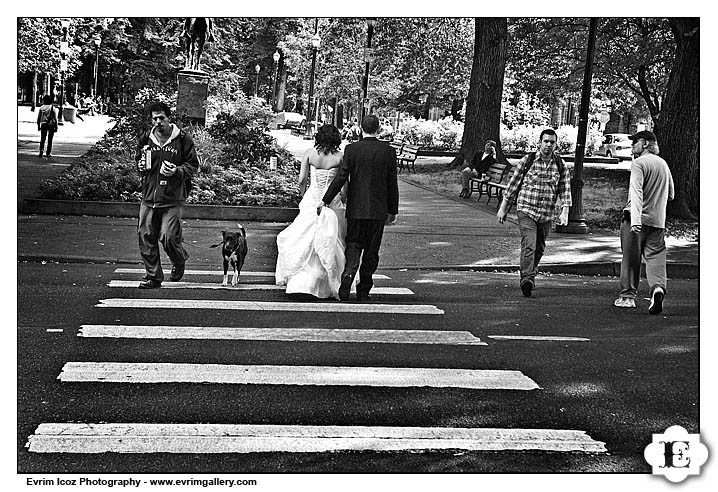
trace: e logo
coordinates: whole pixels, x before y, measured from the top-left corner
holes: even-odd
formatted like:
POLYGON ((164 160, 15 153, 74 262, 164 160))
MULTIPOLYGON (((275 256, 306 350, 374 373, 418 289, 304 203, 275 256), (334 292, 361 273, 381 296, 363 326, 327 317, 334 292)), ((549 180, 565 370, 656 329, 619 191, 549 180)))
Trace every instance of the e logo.
POLYGON ((699 434, 689 434, 682 426, 671 426, 662 434, 653 434, 653 441, 644 449, 644 456, 647 462, 652 466, 654 475, 663 475, 672 482, 681 482, 689 475, 699 475, 701 466, 706 462, 708 457, 708 448, 699 441, 699 434))

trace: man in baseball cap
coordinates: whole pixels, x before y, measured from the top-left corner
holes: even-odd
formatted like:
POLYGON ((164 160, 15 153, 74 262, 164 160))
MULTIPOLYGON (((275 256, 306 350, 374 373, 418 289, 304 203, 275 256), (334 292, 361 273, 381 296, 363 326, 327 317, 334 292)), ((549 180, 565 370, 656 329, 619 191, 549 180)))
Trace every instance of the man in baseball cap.
POLYGON ((633 143, 640 139, 644 139, 648 142, 657 142, 657 139, 654 133, 650 131, 644 130, 637 133, 628 137, 633 143))
POLYGON ((632 162, 628 202, 624 209, 621 227, 621 238, 622 256, 620 281, 621 285, 620 297, 613 302, 615 306, 621 308, 635 308, 640 277, 641 259, 645 258, 647 279, 650 289, 650 303, 648 311, 651 315, 662 313, 667 282, 666 267, 666 250, 664 237, 667 200, 674 199, 674 185, 670 170, 665 160, 658 156, 659 150, 656 136, 652 131, 640 131, 629 137, 633 143, 632 152, 635 158, 632 162))

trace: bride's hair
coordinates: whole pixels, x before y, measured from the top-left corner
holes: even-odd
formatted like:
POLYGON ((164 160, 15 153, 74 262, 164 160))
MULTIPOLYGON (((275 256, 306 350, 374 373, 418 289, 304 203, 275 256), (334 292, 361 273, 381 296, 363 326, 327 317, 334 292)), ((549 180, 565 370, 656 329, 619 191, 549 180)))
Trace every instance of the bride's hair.
POLYGON ((334 125, 324 124, 318 130, 315 136, 315 142, 314 146, 317 150, 319 152, 326 154, 338 152, 341 144, 341 135, 338 129, 334 125))

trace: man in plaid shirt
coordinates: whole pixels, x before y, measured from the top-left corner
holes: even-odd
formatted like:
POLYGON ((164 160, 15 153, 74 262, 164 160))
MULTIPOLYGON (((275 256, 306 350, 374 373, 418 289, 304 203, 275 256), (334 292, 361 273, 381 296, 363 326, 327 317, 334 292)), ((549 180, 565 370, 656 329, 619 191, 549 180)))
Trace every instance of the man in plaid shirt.
POLYGON ((544 253, 547 237, 550 231, 557 201, 560 197, 562 204, 562 211, 558 219, 560 225, 566 225, 571 204, 570 175, 566 165, 559 165, 559 156, 554 153, 557 141, 557 133, 552 129, 544 129, 540 135, 539 151, 534 154, 531 163, 528 154, 520 161, 510 181, 497 215, 499 223, 504 223, 509 205, 515 200, 517 204, 517 215, 521 236, 520 275, 520 287, 524 296, 530 297, 533 289, 539 263, 544 253))

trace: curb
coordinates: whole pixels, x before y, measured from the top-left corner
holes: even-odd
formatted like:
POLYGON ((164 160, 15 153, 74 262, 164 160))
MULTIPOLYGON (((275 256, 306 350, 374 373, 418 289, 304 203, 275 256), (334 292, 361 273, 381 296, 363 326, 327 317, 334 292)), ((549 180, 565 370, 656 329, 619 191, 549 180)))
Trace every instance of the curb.
MULTIPOLYGON (((97 216, 138 217, 140 203, 99 201, 52 200, 44 199, 25 199, 20 208, 20 213, 30 215, 82 215, 97 216)), ((211 205, 184 204, 183 219, 226 220, 270 222, 292 222, 299 212, 297 208, 211 205)))
MULTIPOLYGON (((541 264, 540 273, 577 275, 584 276, 620 276, 620 262, 587 262, 589 263, 541 264)), ((454 265, 380 265, 380 270, 443 271, 460 271, 494 273, 516 273, 520 270, 518 265, 467 265, 458 264, 454 265)), ((40 262, 114 264, 142 264, 140 259, 105 258, 76 255, 51 255, 18 253, 17 262, 40 262)), ((698 279, 700 270, 698 265, 683 263, 669 263, 667 265, 667 273, 670 279, 698 279)), ((645 278, 645 265, 642 266, 641 276, 645 278)))
MULTIPOLYGON (((621 262, 587 262, 585 263, 552 263, 540 264, 539 273, 578 275, 583 276, 607 276, 620 277, 621 262)), ((516 273, 520 270, 519 265, 459 265, 438 265, 382 266, 381 269, 392 270, 402 270, 458 271, 516 273)), ((668 278, 681 279, 700 279, 700 269, 698 265, 688 263, 668 262, 666 266, 668 278)), ((645 279, 645 264, 642 264, 641 277, 645 279)))

